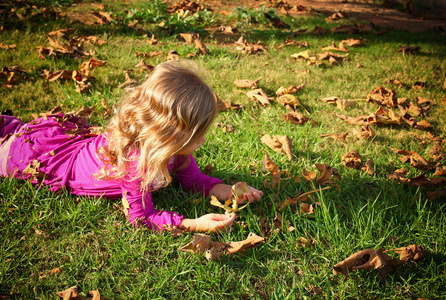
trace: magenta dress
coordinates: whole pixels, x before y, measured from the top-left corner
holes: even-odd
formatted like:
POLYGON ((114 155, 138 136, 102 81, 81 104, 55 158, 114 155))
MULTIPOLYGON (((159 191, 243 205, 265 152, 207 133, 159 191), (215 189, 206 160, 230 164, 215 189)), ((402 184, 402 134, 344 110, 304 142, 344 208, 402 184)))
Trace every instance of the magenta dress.
MULTIPOLYGON (((95 152, 100 147, 108 144, 108 140, 104 135, 92 133, 89 126, 84 123, 80 118, 68 115, 58 114, 35 120, 25 124, 15 117, 5 116, 0 116, 0 140, 3 139, 0 148, 0 175, 26 179, 49 186, 51 191, 66 189, 71 193, 77 195, 104 197, 113 199, 125 197, 129 204, 128 215, 129 221, 134 224, 143 224, 154 230, 161 231, 164 224, 179 225, 183 217, 175 212, 158 210, 154 208, 150 192, 143 192, 140 188, 140 181, 114 180, 99 180, 93 175, 104 165, 95 152)), ((199 169, 192 154, 188 166, 175 172, 175 176, 185 190, 199 192, 207 196, 215 184, 222 183, 221 180, 204 175, 199 169)), ((184 158, 175 159, 168 166, 170 171, 177 169, 184 162, 184 158)))

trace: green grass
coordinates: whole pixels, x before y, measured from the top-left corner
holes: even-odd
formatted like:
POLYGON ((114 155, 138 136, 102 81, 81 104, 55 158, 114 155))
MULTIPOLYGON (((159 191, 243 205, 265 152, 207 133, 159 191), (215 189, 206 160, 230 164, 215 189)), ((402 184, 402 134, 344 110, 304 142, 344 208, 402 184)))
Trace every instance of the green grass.
MULTIPOLYGON (((339 23, 326 23, 322 16, 316 15, 286 20, 294 28, 309 28, 308 33, 292 39, 308 42, 311 54, 323 53, 321 48, 350 37, 367 39, 364 46, 352 49, 347 59, 336 66, 307 66, 304 60, 295 61, 290 55, 307 49, 292 46, 276 50, 277 46, 290 37, 290 31, 274 29, 266 23, 247 23, 239 26, 240 33, 223 39, 234 43, 242 33, 252 44, 260 39, 269 51, 254 55, 241 54, 231 42, 221 46, 217 41, 217 34, 205 34, 202 24, 195 19, 183 20, 179 28, 197 29, 210 50, 210 54, 192 59, 205 70, 207 82, 221 98, 243 106, 242 110, 221 112, 215 121, 236 127, 233 134, 213 125, 207 137, 207 142, 196 153, 198 165, 203 168, 209 164, 217 168, 213 175, 228 183, 242 181, 265 191, 263 199, 240 212, 238 222, 229 233, 211 237, 224 242, 244 240, 251 231, 260 235, 259 218, 268 217, 271 224, 277 212, 276 203, 316 188, 308 181, 295 182, 304 168, 316 172, 315 163, 325 163, 338 168, 342 178, 336 181, 341 190, 334 188, 312 195, 321 204, 314 220, 300 216, 296 207, 288 207, 279 213, 296 229, 292 232, 282 231, 275 233, 263 244, 242 254, 224 255, 220 261, 207 261, 204 256, 181 252, 177 249, 191 241, 192 233, 175 238, 168 233, 157 234, 143 228, 133 228, 114 207, 119 201, 72 196, 68 193, 55 193, 16 179, 0 178, 0 295, 16 299, 57 299, 56 293, 78 284, 85 293, 98 288, 102 296, 111 299, 160 299, 169 298, 202 299, 410 299, 416 298, 442 299, 446 280, 446 223, 444 199, 427 202, 426 189, 398 183, 387 178, 387 174, 404 166, 412 177, 422 173, 400 161, 395 149, 413 150, 426 158, 433 143, 425 132, 413 129, 407 125, 374 127, 377 136, 368 142, 355 138, 353 132, 361 127, 344 123, 334 115, 338 113, 354 116, 377 111, 376 104, 359 101, 355 107, 344 111, 321 101, 323 97, 336 96, 346 99, 361 99, 380 84, 394 89, 399 97, 405 97, 412 101, 417 96, 429 99, 433 104, 425 118, 432 125, 431 134, 444 140, 446 127, 443 83, 446 70, 446 43, 443 34, 434 31, 416 34, 392 30, 383 35, 373 33, 312 35, 315 26, 331 28, 339 23), (357 251, 368 248, 392 249, 411 244, 423 245, 430 253, 422 262, 409 263, 381 280, 374 271, 356 271, 347 280, 332 272, 333 265, 357 251), (297 96, 311 115, 298 106, 297 110, 313 120, 303 125, 293 125, 282 120, 286 109, 275 101, 263 108, 251 100, 232 83, 237 79, 254 79, 263 76, 258 85, 271 97, 280 86, 308 84, 297 96), (293 141, 294 162, 288 161, 285 155, 273 151, 259 141, 264 134, 289 136, 293 141), (347 168, 342 164, 341 155, 356 149, 365 159, 372 157, 375 162, 376 174, 372 176, 360 170, 347 168), (263 188, 263 182, 271 179, 261 164, 266 152, 285 173, 279 190, 263 188), (319 134, 349 132, 346 142, 320 138, 319 134), (412 55, 397 53, 400 45, 419 45, 423 50, 412 55), (313 247, 297 247, 300 236, 317 240, 313 247), (427 81, 427 88, 419 91, 410 90, 415 81, 427 81), (386 81, 399 78, 408 87, 399 89, 386 81), (315 285, 323 292, 317 296, 310 288, 315 285), (54 268, 60 268, 62 273, 49 275, 54 268), (356 68, 358 61, 365 67, 356 68)), ((176 50, 183 57, 196 49, 184 43, 175 30, 167 33, 141 17, 138 30, 129 28, 122 9, 129 4, 117 1, 105 5, 117 21, 111 24, 90 26, 80 23, 70 23, 69 18, 45 19, 42 15, 25 20, 2 14, 0 38, 3 44, 17 44, 14 50, 0 50, 1 66, 19 65, 29 71, 14 88, 6 88, 6 78, 0 78, 0 111, 10 109, 25 121, 32 120, 32 115, 60 105, 67 111, 78 109, 84 104, 99 106, 92 117, 92 124, 105 125, 109 117, 104 117, 100 101, 104 97, 112 104, 117 103, 125 91, 118 87, 124 80, 124 70, 133 69, 132 77, 141 82, 147 74, 135 69, 138 62, 135 52, 163 51, 164 55, 144 60, 152 66, 164 61, 169 50, 176 50), (93 92, 86 94, 77 94, 72 81, 48 82, 39 76, 40 70, 78 69, 85 60, 68 57, 44 60, 38 59, 37 46, 48 46, 46 33, 61 28, 75 28, 75 35, 96 35, 108 42, 102 46, 85 46, 95 51, 95 58, 106 61, 107 65, 94 70, 93 92), (154 33, 160 38, 158 45, 149 45, 145 40, 154 33)), ((192 202, 200 196, 187 194, 176 183, 153 194, 157 208, 176 211, 191 218, 219 210, 204 200, 197 204, 192 202)), ((63 1, 55 9, 87 13, 93 7, 86 3, 63 1)), ((207 15, 213 20, 206 26, 227 24, 228 20, 218 15, 207 15)), ((149 4, 135 0, 133 8, 142 12, 149 4)), ((175 23, 161 12, 153 16, 175 23)), ((233 15, 230 22, 243 22, 233 15)), ((438 164, 445 165, 445 157, 438 164)))

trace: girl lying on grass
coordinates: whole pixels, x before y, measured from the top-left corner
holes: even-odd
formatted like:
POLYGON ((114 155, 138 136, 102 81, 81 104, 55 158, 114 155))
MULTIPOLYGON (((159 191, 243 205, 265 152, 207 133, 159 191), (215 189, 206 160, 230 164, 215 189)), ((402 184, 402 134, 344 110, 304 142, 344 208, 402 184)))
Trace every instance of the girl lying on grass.
MULTIPOLYGON (((168 185, 172 179, 170 173, 174 173, 184 189, 201 193, 207 196, 212 195, 223 201, 231 198, 231 186, 224 184, 221 180, 207 176, 200 172, 192 154, 196 150, 206 141, 205 135, 212 124, 217 111, 216 97, 211 89, 198 75, 174 62, 167 62, 157 66, 149 78, 142 84, 131 91, 122 102, 117 112, 111 119, 104 133, 99 135, 92 133, 89 127, 78 117, 61 114, 50 115, 24 124, 18 118, 7 116, 0 116, 0 136, 3 140, 0 149, 0 177, 13 176, 50 186, 50 190, 55 191, 65 188, 74 195, 99 196, 110 198, 125 198, 128 203, 128 217, 130 222, 137 225, 141 223, 154 230, 160 231, 164 229, 163 225, 170 224, 197 232, 208 232, 223 231, 231 226, 235 218, 235 214, 207 214, 196 219, 187 219, 175 212, 156 210, 152 202, 151 192, 168 185)), ((240 202, 260 200, 263 192, 250 187, 251 193, 245 193, 240 202)))

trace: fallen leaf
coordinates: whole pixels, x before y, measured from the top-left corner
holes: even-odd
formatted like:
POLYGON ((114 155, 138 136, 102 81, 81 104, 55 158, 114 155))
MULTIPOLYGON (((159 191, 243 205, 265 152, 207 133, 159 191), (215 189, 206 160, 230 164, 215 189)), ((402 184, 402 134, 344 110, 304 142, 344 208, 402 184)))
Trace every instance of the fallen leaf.
POLYGON ((261 141, 268 146, 273 150, 277 152, 281 152, 287 155, 288 158, 291 162, 294 158, 292 151, 292 140, 287 136, 286 135, 282 136, 277 135, 273 136, 267 134, 261 137, 261 141))
POLYGON ((424 247, 417 245, 413 244, 415 245, 410 245, 406 247, 396 248, 398 249, 392 249, 384 251, 385 252, 395 252, 400 255, 400 260, 401 262, 414 261, 419 261, 425 258, 428 254, 428 253, 424 248, 424 247))
POLYGON ((333 274, 342 274, 348 276, 351 271, 358 270, 362 270, 377 269, 386 265, 393 262, 390 256, 389 256, 383 252, 382 248, 377 250, 371 249, 367 249, 359 251, 353 254, 346 259, 333 266, 333 274))
POLYGON ((199 234, 195 233, 191 242, 179 248, 178 250, 183 252, 194 253, 205 253, 206 250, 210 248, 212 243, 211 240, 211 236, 209 235, 203 234, 199 234))
MULTIPOLYGON (((239 182, 235 184, 234 184, 231 189, 232 194, 235 198, 236 202, 237 201, 241 198, 243 198, 245 193, 250 194, 252 194, 246 182, 239 182)), ((252 202, 251 200, 250 202, 252 202)))
POLYGON ((361 132, 357 133, 356 135, 361 139, 369 139, 373 138, 376 134, 375 133, 370 125, 366 125, 361 128, 361 132))
POLYGON ((403 54, 404 56, 407 52, 410 55, 421 50, 421 47, 417 46, 405 46, 399 45, 399 50, 396 52, 399 52, 403 54))
POLYGON ((369 158, 369 159, 361 169, 362 170, 371 175, 373 175, 375 171, 374 166, 374 162, 372 158, 369 158))
POLYGON ((350 168, 357 168, 361 165, 362 161, 362 157, 361 156, 357 150, 355 150, 340 156, 344 165, 350 168))
POLYGON ((352 117, 340 114, 334 114, 338 117, 344 120, 348 123, 354 125, 368 125, 368 123, 367 118, 370 116, 368 115, 361 115, 356 117, 352 117))
POLYGON ((348 133, 337 134, 333 133, 331 134, 322 134, 318 135, 322 138, 326 138, 327 137, 344 142, 348 133))
POLYGON ((281 173, 280 169, 278 167, 271 159, 268 155, 269 154, 265 154, 264 163, 265 170, 269 172, 272 176, 272 186, 273 188, 278 184, 280 183, 281 173))
POLYGON ((282 86, 276 91, 276 95, 279 96, 286 94, 289 94, 294 93, 300 91, 306 86, 306 82, 305 82, 298 86, 291 86, 287 88, 286 88, 282 86))
POLYGON ((132 85, 137 83, 137 81, 131 78, 130 75, 130 70, 125 70, 124 73, 126 81, 120 84, 119 87, 123 88, 124 87, 132 85))
POLYGON ((254 89, 246 93, 246 95, 252 99, 256 100, 262 105, 266 106, 270 104, 270 99, 266 94, 261 88, 256 88, 258 89, 254 89))
POLYGON ((248 236, 246 240, 237 242, 229 242, 229 248, 227 249, 227 253, 229 254, 238 253, 257 246, 262 242, 265 241, 265 238, 259 236, 254 233, 251 232, 248 236))
POLYGON ((141 60, 136 66, 135 64, 135 68, 139 68, 141 72, 142 71, 146 71, 151 72, 154 68, 154 66, 146 63, 144 60, 141 60))
POLYGON ((300 211, 302 215, 308 218, 315 218, 314 213, 315 215, 315 209, 320 205, 319 202, 315 202, 311 204, 305 203, 306 202, 301 202, 300 205, 300 211))
POLYGON ((372 102, 374 102, 379 105, 382 106, 394 107, 398 105, 395 99, 395 92, 392 90, 382 86, 379 86, 370 93, 369 93, 367 97, 367 101, 372 102))
POLYGON ((310 56, 310 52, 308 49, 306 50, 292 55, 290 56, 296 60, 300 58, 308 59, 310 56))
POLYGON ((437 167, 435 173, 432 175, 437 176, 446 176, 446 166, 441 166, 443 167, 437 167))
POLYGON ((412 167, 422 170, 425 170, 430 169, 430 165, 422 156, 415 152, 406 150, 397 150, 397 154, 404 155, 399 159, 403 162, 406 162, 410 160, 410 163, 412 167))
POLYGON ((236 85, 241 88, 245 88, 256 89, 257 87, 257 83, 263 78, 261 77, 260 77, 255 80, 243 79, 239 80, 235 80, 234 83, 236 85))
POLYGON ((299 125, 304 124, 307 122, 308 122, 309 118, 300 113, 292 111, 293 112, 288 112, 284 115, 282 115, 283 119, 293 124, 299 125))
POLYGON ((348 108, 352 107, 356 105, 356 101, 352 100, 342 99, 337 99, 336 102, 338 109, 343 110, 344 110, 348 108))
POLYGON ((413 178, 409 178, 409 183, 414 186, 417 186, 434 188, 446 186, 446 178, 442 177, 431 177, 429 178, 425 177, 425 173, 423 173, 413 178))
POLYGON ((406 179, 407 171, 405 168, 401 168, 394 171, 390 174, 387 175, 388 178, 391 179, 397 180, 399 183, 404 183, 409 181, 409 179, 407 177, 406 179))
POLYGON ((284 106, 289 105, 294 107, 294 110, 297 106, 301 106, 308 114, 310 114, 302 105, 300 101, 295 95, 289 94, 283 94, 277 98, 277 101, 284 106))

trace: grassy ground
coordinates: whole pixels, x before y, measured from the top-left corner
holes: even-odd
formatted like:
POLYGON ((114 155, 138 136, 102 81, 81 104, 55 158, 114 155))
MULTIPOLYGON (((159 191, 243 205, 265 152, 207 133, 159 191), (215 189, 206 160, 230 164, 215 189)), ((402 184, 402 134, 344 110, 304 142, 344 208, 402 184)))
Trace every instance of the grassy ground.
MULTIPOLYGON (((242 109, 221 112, 216 119, 222 126, 212 126, 206 143, 195 153, 200 167, 215 166, 213 175, 229 182, 244 181, 265 191, 263 200, 240 212, 239 222, 226 234, 213 236, 213 240, 226 242, 244 240, 251 231, 260 235, 260 218, 267 216, 271 224, 277 212, 296 229, 291 232, 284 229, 271 235, 265 243, 242 254, 224 255, 220 261, 207 261, 204 256, 180 252, 178 248, 191 241, 191 233, 174 238, 169 233, 155 234, 147 230, 130 226, 115 207, 121 203, 102 199, 79 198, 65 193, 51 193, 44 186, 36 187, 20 180, 0 179, 0 294, 0 298, 23 299, 57 299, 55 293, 77 284, 84 292, 98 288, 102 296, 111 299, 159 299, 163 298, 208 299, 314 299, 442 299, 446 281, 445 198, 428 201, 426 192, 432 190, 399 183, 386 177, 393 171, 405 167, 409 179, 423 172, 401 161, 395 149, 414 150, 435 165, 428 153, 436 142, 427 133, 443 141, 441 152, 445 154, 445 93, 443 89, 446 51, 445 36, 438 32, 416 34, 391 30, 383 34, 376 34, 380 29, 358 33, 330 33, 330 28, 343 24, 353 24, 354 20, 328 21, 317 12, 301 18, 283 18, 291 27, 288 31, 272 28, 259 11, 241 7, 229 17, 203 11, 199 17, 174 18, 163 12, 160 1, 127 3, 115 1, 107 4, 104 10, 112 13, 113 22, 106 24, 71 23, 68 17, 60 16, 55 19, 42 11, 41 1, 35 9, 20 2, 3 6, 0 43, 17 46, 12 50, 0 49, 1 66, 22 66, 27 72, 13 88, 6 87, 7 77, 0 77, 0 111, 10 110, 25 121, 31 120, 33 115, 60 105, 67 111, 79 109, 83 105, 98 106, 90 121, 96 125, 105 125, 108 119, 100 103, 103 97, 112 105, 123 95, 124 70, 133 69, 131 77, 141 82, 147 74, 134 67, 141 59, 134 52, 162 51, 162 55, 144 60, 152 66, 164 61, 169 50, 175 50, 183 57, 197 49, 185 43, 178 33, 196 30, 211 52, 193 58, 206 72, 206 80, 219 96, 228 102, 243 105, 242 109), (379 108, 376 104, 360 101, 352 108, 341 110, 320 100, 325 97, 337 96, 343 99, 363 99, 379 85, 394 89, 397 95, 413 101, 417 97, 429 99, 432 105, 423 118, 433 126, 429 131, 416 130, 405 124, 372 127, 377 134, 372 140, 360 140, 352 134, 362 126, 349 124, 336 117, 336 113, 354 116, 373 113, 379 108), (79 95, 72 80, 47 81, 39 76, 42 70, 80 69, 80 64, 90 58, 74 58, 68 55, 56 58, 38 59, 37 46, 48 47, 47 33, 62 28, 74 28, 74 36, 96 35, 107 42, 103 46, 85 45, 86 50, 95 50, 94 58, 106 61, 107 65, 93 70, 93 91, 79 95), (421 245, 430 253, 424 260, 405 264, 382 279, 374 270, 356 271, 347 279, 333 273, 333 266, 357 251, 368 248, 393 249, 411 244, 421 245), (272 98, 280 86, 307 84, 297 95, 309 114, 301 107, 295 108, 312 120, 302 125, 292 125, 281 118, 288 110, 274 100, 266 108, 248 98, 242 89, 232 84, 235 79, 254 79, 263 76, 258 85, 272 98), (315 163, 325 163, 340 170, 341 178, 336 180, 341 190, 334 188, 313 194, 320 205, 313 219, 302 217, 296 205, 279 212, 276 206, 287 198, 319 187, 301 178, 303 169, 316 171, 315 163), (308 49, 295 46, 276 48, 286 39, 308 42, 310 53, 316 55, 323 52, 321 48, 350 37, 363 39, 363 46, 354 48, 345 60, 332 67, 327 61, 324 66, 307 65, 306 60, 294 60, 291 55, 308 49), (289 136, 293 142, 294 161, 289 161, 286 156, 267 147, 259 140, 264 134, 289 136), (357 149, 364 159, 373 158, 376 170, 374 175, 344 166, 340 155, 357 149), (284 173, 279 189, 263 188, 263 182, 271 178, 261 165, 266 152, 284 173), (233 44, 242 35, 251 43, 262 42, 267 51, 252 55, 244 54, 233 44), (238 33, 230 36, 211 32, 224 24, 238 25, 238 33), (345 142, 320 138, 320 134, 350 132, 345 142), (420 46, 421 50, 410 55, 397 52, 400 46, 420 46), (298 246, 301 237, 316 241, 313 246, 298 246), (416 81, 427 82, 427 88, 419 90, 411 88, 416 81), (328 33, 318 35, 312 34, 316 26, 326 28, 328 33), (403 88, 390 84, 388 80, 397 78, 403 82, 403 88), (291 32, 307 27, 309 32, 292 37, 291 32), (146 41, 154 34, 158 35, 158 44, 152 45, 146 41), (234 133, 222 130, 229 124, 235 128, 234 133), (135 29, 129 26, 135 20, 139 21, 135 29), (165 22, 164 29, 153 25, 165 22)), ((200 197, 183 192, 179 186, 173 185, 154 194, 156 206, 192 217, 219 210, 200 197)), ((53 9, 81 17, 100 10, 88 3, 59 2, 53 9)), ((444 158, 438 161, 438 166, 445 166, 444 158)), ((432 177, 434 167, 425 174, 432 177)))

